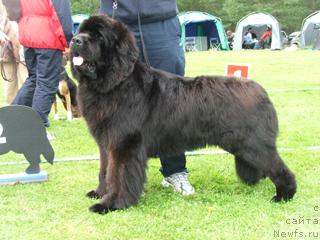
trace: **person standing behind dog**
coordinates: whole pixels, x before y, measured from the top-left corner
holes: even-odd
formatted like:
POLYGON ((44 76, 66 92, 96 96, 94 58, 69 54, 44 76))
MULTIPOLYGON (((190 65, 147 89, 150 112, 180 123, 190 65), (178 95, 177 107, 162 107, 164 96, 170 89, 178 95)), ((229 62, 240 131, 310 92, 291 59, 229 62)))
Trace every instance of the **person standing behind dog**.
POLYGON ((45 126, 48 127, 49 125, 48 115, 55 98, 56 93, 58 88, 60 71, 61 71, 62 53, 67 47, 72 37, 72 23, 69 0, 20 0, 21 13, 19 21, 19 38, 21 43, 24 47, 24 54, 29 76, 19 91, 12 104, 19 105, 24 105, 32 107, 41 117, 45 126))
POLYGON ((26 67, 24 63, 23 55, 20 50, 20 45, 18 37, 18 27, 17 22, 11 21, 8 17, 6 8, 2 0, 0 0, 0 60, 1 78, 6 81, 4 83, 5 100, 7 104, 11 104, 19 89, 27 77, 27 71, 26 67))
MULTIPOLYGON (((100 13, 109 15, 126 24, 135 37, 140 51, 140 59, 155 68, 183 76, 185 67, 185 61, 183 49, 181 43, 181 26, 177 15, 178 11, 176 0, 163 0, 159 1, 141 0, 123 0, 119 1, 115 0, 100 0, 100 13)), ((165 187, 171 187, 177 192, 183 195, 192 195, 195 191, 189 182, 187 176, 186 162, 185 153, 178 156, 160 156, 161 166, 160 170, 164 178, 161 184, 165 187)))

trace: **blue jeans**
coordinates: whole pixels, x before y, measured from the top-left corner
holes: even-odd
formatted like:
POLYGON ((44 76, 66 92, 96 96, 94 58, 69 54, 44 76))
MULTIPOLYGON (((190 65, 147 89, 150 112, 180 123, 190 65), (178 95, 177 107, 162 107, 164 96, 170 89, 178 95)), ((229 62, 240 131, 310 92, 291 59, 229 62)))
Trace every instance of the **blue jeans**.
POLYGON ((262 49, 262 47, 259 42, 256 42, 254 46, 254 49, 262 49))
POLYGON ((38 113, 43 121, 44 124, 47 128, 49 125, 48 116, 55 98, 55 95, 58 89, 59 81, 59 75, 61 70, 62 56, 62 51, 54 49, 43 49, 29 48, 25 47, 24 51, 25 59, 28 71, 28 78, 22 86, 12 103, 12 105, 23 105, 31 107, 38 113))
MULTIPOLYGON (((146 51, 145 53, 151 66, 162 70, 184 76, 185 62, 184 54, 180 39, 181 35, 181 29, 178 17, 167 19, 167 20, 144 24, 141 25, 146 51)), ((160 170, 164 177, 165 177, 178 172, 187 172, 185 154, 182 153, 177 156, 160 156, 161 166, 160 170)), ((145 61, 142 52, 142 43, 138 25, 132 25, 128 28, 134 33, 140 52, 140 60, 145 61)))

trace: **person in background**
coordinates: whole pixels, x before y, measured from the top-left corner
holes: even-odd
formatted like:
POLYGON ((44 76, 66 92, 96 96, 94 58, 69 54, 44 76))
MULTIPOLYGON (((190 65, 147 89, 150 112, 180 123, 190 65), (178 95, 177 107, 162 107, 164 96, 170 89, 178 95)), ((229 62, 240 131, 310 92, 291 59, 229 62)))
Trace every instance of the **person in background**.
POLYGON ((228 44, 230 49, 233 49, 234 33, 230 30, 229 30, 226 32, 227 36, 228 44))
MULTIPOLYGON (((19 21, 19 36, 20 42, 24 47, 24 54, 29 76, 19 91, 12 104, 17 105, 25 105, 33 108, 41 117, 45 126, 49 126, 48 116, 55 98, 59 83, 59 75, 61 70, 62 54, 67 47, 72 37, 72 21, 70 9, 70 0, 50 0, 46 1, 40 0, 20 0, 21 14, 19 21)), ((49 134, 48 137, 52 138, 49 134)))
POLYGON ((251 27, 250 26, 244 36, 243 48, 248 49, 253 49, 255 45, 256 42, 258 42, 256 34, 254 33, 251 27))
MULTIPOLYGON (((181 42, 181 28, 179 20, 177 16, 178 10, 177 5, 175 0, 152 1, 148 0, 138 0, 134 1, 126 0, 121 1, 101 0, 100 12, 116 19, 126 24, 133 33, 136 39, 140 52, 140 60, 149 63, 152 67, 183 76, 185 67, 185 60, 181 42), (138 19, 140 19, 140 27, 138 19)), ((183 195, 192 195, 195 191, 189 182, 187 176, 186 162, 185 153, 178 156, 160 156, 161 166, 160 170, 164 178, 161 184, 165 187, 171 187, 177 192, 183 195)))
POLYGON ((261 49, 270 48, 272 37, 272 29, 270 25, 268 25, 266 30, 260 38, 258 42, 255 44, 254 49, 261 49))
POLYGON ((27 69, 25 65, 23 55, 22 48, 19 42, 18 35, 18 26, 16 21, 10 21, 7 15, 7 11, 5 6, 1 0, 0 1, 0 61, 1 77, 4 81, 4 90, 5 100, 8 105, 11 104, 19 89, 27 77, 27 69))

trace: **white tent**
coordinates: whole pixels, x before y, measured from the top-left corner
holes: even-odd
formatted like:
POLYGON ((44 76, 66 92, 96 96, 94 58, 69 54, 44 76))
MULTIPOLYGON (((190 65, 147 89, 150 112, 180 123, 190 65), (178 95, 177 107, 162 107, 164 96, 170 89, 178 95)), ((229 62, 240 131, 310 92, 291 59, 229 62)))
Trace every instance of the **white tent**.
POLYGON ((310 47, 318 49, 320 46, 319 47, 320 35, 320 11, 317 11, 305 18, 302 24, 301 33, 301 47, 310 47))
POLYGON ((270 25, 272 28, 272 36, 271 49, 281 49, 282 47, 282 41, 280 31, 280 27, 279 23, 276 18, 275 18, 271 15, 269 13, 259 12, 253 12, 244 17, 237 23, 237 28, 236 26, 234 41, 233 50, 241 50, 243 41, 244 35, 248 28, 251 27, 256 34, 259 39, 266 30, 267 26, 270 25))
POLYGON ((319 36, 315 44, 313 49, 316 50, 320 50, 320 38, 319 36))

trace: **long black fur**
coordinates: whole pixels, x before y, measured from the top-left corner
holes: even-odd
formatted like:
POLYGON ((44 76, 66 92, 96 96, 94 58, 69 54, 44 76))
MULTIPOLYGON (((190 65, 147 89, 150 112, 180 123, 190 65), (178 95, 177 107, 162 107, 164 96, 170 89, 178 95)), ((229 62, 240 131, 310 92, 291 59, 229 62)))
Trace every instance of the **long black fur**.
POLYGON ((71 65, 72 72, 79 83, 79 99, 81 110, 91 133, 99 146, 100 154, 100 163, 99 184, 97 189, 88 193, 88 197, 102 197, 101 202, 91 207, 92 211, 100 213, 125 208, 137 203, 142 192, 146 176, 145 170, 148 157, 160 155, 170 156, 207 145, 217 145, 235 156, 237 173, 241 180, 249 184, 255 184, 264 176, 270 177, 276 187, 276 194, 273 201, 290 200, 296 192, 296 184, 294 175, 285 165, 278 154, 275 143, 278 131, 278 124, 275 110, 264 89, 252 80, 218 76, 201 76, 193 78, 185 78, 148 67, 144 64, 138 61, 138 51, 133 37, 124 25, 105 16, 94 16, 83 22, 71 44, 71 58, 81 56, 85 62, 79 66, 71 65))

